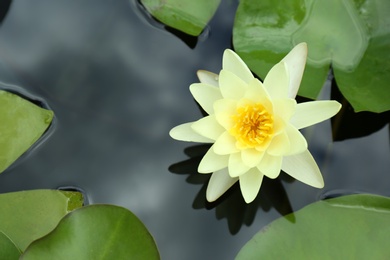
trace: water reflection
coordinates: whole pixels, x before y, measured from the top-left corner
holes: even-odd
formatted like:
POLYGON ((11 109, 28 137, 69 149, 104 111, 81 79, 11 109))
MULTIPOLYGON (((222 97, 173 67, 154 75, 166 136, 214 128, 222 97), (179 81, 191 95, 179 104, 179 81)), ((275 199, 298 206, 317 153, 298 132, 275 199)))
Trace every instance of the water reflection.
POLYGON ((360 190, 389 196, 389 160, 388 129, 383 129, 368 137, 352 139, 332 144, 330 123, 326 122, 305 131, 312 152, 322 170, 326 186, 322 191, 290 179, 283 173, 277 180, 264 180, 258 199, 250 205, 244 205, 238 187, 234 187, 215 204, 206 202, 204 195, 209 176, 196 173, 197 164, 207 148, 185 149, 189 163, 181 162, 170 167, 172 163, 186 159, 181 152, 186 144, 172 140, 167 133, 171 128, 181 123, 199 119, 200 115, 188 89, 189 84, 197 81, 195 71, 201 69, 217 72, 221 69, 221 59, 224 49, 231 46, 231 34, 237 1, 221 1, 221 5, 210 25, 212 31, 204 43, 199 37, 195 48, 191 49, 176 36, 145 21, 139 11, 126 1, 105 1, 101 0, 73 1, 62 0, 57 1, 41 0, 37 1, 13 1, 10 11, 0 27, 0 57, 11 73, 0 73, 1 80, 18 85, 48 102, 58 118, 58 126, 52 136, 26 160, 1 175, 0 192, 65 186, 80 187, 87 192, 90 203, 108 203, 123 206, 133 211, 146 225, 156 240, 163 259, 232 259, 242 246, 259 230, 274 219, 293 210, 297 210, 321 198, 321 194, 340 189, 360 190))
MULTIPOLYGON (((199 174, 197 170, 199 163, 204 155, 211 146, 202 144, 188 147, 183 151, 190 158, 172 165, 168 168, 172 173, 188 175, 186 182, 196 185, 202 185, 201 189, 195 197, 193 204, 193 209, 202 209, 215 210, 215 215, 218 220, 226 218, 228 223, 229 230, 231 234, 237 234, 243 225, 250 226, 254 220, 257 212, 260 208, 264 212, 268 212, 273 208, 283 216, 293 212, 292 207, 280 178, 272 179, 264 178, 258 195, 252 203, 246 204, 243 198, 238 183, 235 184, 217 200, 211 203, 206 200, 206 190, 211 174, 199 174)), ((288 177, 283 173, 284 178, 290 183, 293 179, 288 177)), ((295 220, 293 215, 292 220, 295 220)))

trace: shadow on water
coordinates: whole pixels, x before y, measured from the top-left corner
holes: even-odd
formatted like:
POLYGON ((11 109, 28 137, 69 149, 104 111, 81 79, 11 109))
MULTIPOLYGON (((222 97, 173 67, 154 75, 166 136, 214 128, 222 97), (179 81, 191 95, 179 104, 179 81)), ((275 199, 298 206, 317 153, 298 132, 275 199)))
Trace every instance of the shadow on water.
POLYGON ((351 105, 345 98, 340 91, 334 78, 333 78, 331 86, 331 97, 330 99, 339 101, 342 105, 342 108, 338 114, 331 119, 332 125, 332 135, 334 141, 342 141, 347 139, 356 138, 367 136, 374 133, 378 131, 390 122, 390 111, 379 113, 367 112, 365 111, 356 113, 351 105))
MULTIPOLYGON (((41 1, 16 1, 0 27, 0 54, 5 67, 15 73, 15 80, 0 71, 1 80, 23 87, 28 93, 18 89, 13 90, 38 104, 45 99, 58 117, 58 126, 48 142, 42 147, 26 154, 32 156, 1 175, 0 189, 1 193, 19 190, 55 188, 86 191, 90 203, 108 203, 123 206, 133 211, 147 226, 157 242, 163 259, 230 259, 256 232, 276 218, 290 213, 318 200, 357 191, 366 191, 388 196, 389 149, 384 131, 360 138, 382 128, 388 122, 385 115, 353 113, 349 105, 345 105, 341 115, 332 119, 334 140, 355 139, 332 143, 330 122, 305 130, 311 151, 323 173, 327 190, 318 190, 296 181, 283 173, 275 180, 265 178, 256 200, 248 205, 244 202, 238 184, 234 185, 219 199, 212 203, 206 201, 205 194, 210 175, 199 174, 196 168, 209 146, 199 145, 188 147, 184 151, 188 158, 182 162, 181 146, 169 137, 168 132, 174 125, 200 117, 187 86, 196 81, 195 70, 204 69, 216 72, 220 70, 223 50, 231 46, 231 37, 235 11, 238 1, 221 1, 221 6, 210 24, 211 34, 206 30, 198 37, 185 37, 166 27, 144 13, 136 1, 41 1), (364 131, 362 125, 372 128, 364 131), (228 227, 221 221, 226 219, 228 227), (187 178, 185 184, 181 177, 187 178)), ((332 99, 337 99, 336 92, 332 91, 332 99)))
MULTIPOLYGON (((266 213, 273 208, 281 215, 283 216, 293 212, 291 205, 284 187, 281 182, 281 178, 272 179, 264 178, 258 195, 252 203, 247 204, 242 197, 238 183, 234 184, 227 192, 214 202, 208 202, 206 199, 206 191, 208 182, 210 178, 211 174, 198 174, 197 168, 201 159, 210 147, 210 145, 196 145, 185 148, 184 152, 190 159, 179 162, 170 166, 169 171, 176 174, 188 174, 186 182, 196 185, 203 185, 196 196, 192 205, 194 209, 200 209, 215 210, 216 219, 220 220, 226 218, 228 223, 229 230, 231 234, 237 234, 243 225, 249 226, 252 224, 259 209, 266 213)), ((291 181, 290 177, 285 179, 291 181)), ((295 220, 294 216, 290 219, 295 220)))
POLYGON ((12 0, 4 0, 0 1, 0 24, 2 23, 6 16, 8 12, 12 2, 12 0))

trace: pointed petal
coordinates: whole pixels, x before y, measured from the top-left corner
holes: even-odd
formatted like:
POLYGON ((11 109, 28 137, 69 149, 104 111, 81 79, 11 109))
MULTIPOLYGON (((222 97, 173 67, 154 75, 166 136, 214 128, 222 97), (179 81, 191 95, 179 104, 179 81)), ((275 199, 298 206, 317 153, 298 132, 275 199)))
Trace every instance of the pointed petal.
POLYGON ((323 178, 319 169, 314 159, 307 149, 305 152, 295 155, 283 157, 282 170, 296 179, 304 183, 317 188, 324 188, 324 183, 323 178))
POLYGON ((198 70, 197 73, 198 79, 199 79, 201 83, 203 83, 217 87, 219 86, 218 81, 218 74, 213 73, 205 70, 198 70))
POLYGON ((214 146, 214 150, 216 154, 224 155, 234 153, 239 152, 238 148, 236 146, 236 140, 229 132, 225 131, 224 133, 219 136, 219 137, 215 142, 214 146))
POLYGON ((241 157, 244 164, 250 168, 255 167, 259 164, 264 154, 264 152, 263 151, 259 151, 255 149, 252 149, 248 148, 250 149, 245 149, 241 151, 241 157))
POLYGON ((282 160, 283 156, 273 156, 266 153, 265 153, 261 161, 258 165, 257 167, 260 171, 262 173, 269 178, 274 179, 279 176, 281 170, 282 160))
POLYGON ((232 119, 232 115, 236 113, 237 107, 237 102, 236 100, 228 99, 220 99, 214 103, 214 112, 215 110, 216 119, 220 125, 221 124, 226 130, 230 130, 233 127, 234 123, 232 119))
POLYGON ((297 104, 297 103, 295 99, 275 99, 277 100, 273 100, 273 103, 274 113, 280 117, 284 122, 289 122, 292 116, 294 115, 297 104))
POLYGON ((235 74, 245 82, 248 83, 254 78, 253 75, 247 66, 237 54, 233 51, 229 49, 224 50, 223 59, 223 69, 226 70, 230 71, 235 74))
POLYGON ((283 131, 284 131, 286 126, 288 123, 289 122, 285 122, 280 116, 276 114, 274 114, 273 130, 275 135, 279 134, 283 131))
POLYGON ((218 138, 225 130, 216 120, 216 119, 215 115, 211 115, 200 119, 192 124, 191 127, 193 131, 207 138, 214 140, 214 141, 218 139, 218 138))
POLYGON ((204 156, 201 161, 198 167, 198 172, 201 173, 210 173, 215 171, 220 170, 228 166, 229 155, 219 155, 214 152, 213 146, 211 146, 211 147, 204 156))
POLYGON ((187 123, 179 125, 175 127, 170 130, 169 135, 174 139, 182 141, 194 142, 207 143, 211 143, 215 142, 211 139, 205 137, 195 132, 194 131, 190 126, 194 123, 192 122, 188 123, 187 123))
POLYGON ((285 153, 286 156, 300 153, 305 152, 303 151, 307 150, 308 146, 307 142, 305 138, 301 133, 301 132, 294 127, 290 124, 288 124, 288 126, 286 128, 286 133, 288 136, 290 144, 290 150, 286 155, 285 153))
POLYGON ((290 144, 288 136, 284 130, 283 132, 282 132, 274 137, 273 138, 267 150, 266 150, 268 154, 275 156, 282 156, 289 152, 290 150, 290 144))
POLYGON ((233 73, 229 71, 225 70, 221 70, 220 74, 219 75, 219 80, 220 90, 224 98, 232 99, 236 99, 237 100, 243 97, 247 88, 248 88, 248 84, 246 83, 236 75, 233 73))
POLYGON ((267 111, 272 112, 273 110, 273 106, 271 100, 270 102, 270 97, 266 89, 265 89, 263 84, 257 79, 254 79, 249 83, 248 88, 245 94, 245 99, 252 101, 254 103, 261 103, 267 111))
POLYGON ((328 119, 335 115, 341 109, 341 105, 339 102, 331 100, 326 100, 324 101, 313 101, 301 103, 297 105, 295 113, 291 118, 290 123, 296 127, 297 129, 301 129, 310 126, 328 119))
POLYGON ((279 62, 271 68, 271 69, 266 76, 264 80, 263 84, 265 88, 273 100, 274 99, 284 99, 288 97, 289 78, 286 65, 284 62, 279 62))
POLYGON ((262 182, 263 176, 257 168, 252 168, 246 173, 239 177, 239 181, 241 192, 243 196, 246 203, 249 203, 253 201, 256 197, 260 189, 260 187, 262 182))
POLYGON ((289 74, 289 80, 288 97, 295 98, 299 88, 303 74, 306 62, 307 54, 308 50, 307 49, 307 44, 304 42, 297 44, 282 60, 287 64, 287 70, 289 74))
POLYGON ((213 105, 215 101, 222 98, 219 88, 214 86, 202 83, 195 83, 190 85, 190 91, 195 99, 199 104, 208 114, 212 114, 214 112, 213 105))
POLYGON ((237 177, 247 172, 247 171, 251 168, 246 165, 243 162, 241 158, 241 153, 235 153, 230 155, 228 165, 229 175, 232 177, 237 177))
POLYGON ((238 179, 239 178, 231 178, 228 173, 226 168, 213 173, 209 181, 206 192, 206 197, 207 201, 212 202, 216 200, 228 190, 238 179))

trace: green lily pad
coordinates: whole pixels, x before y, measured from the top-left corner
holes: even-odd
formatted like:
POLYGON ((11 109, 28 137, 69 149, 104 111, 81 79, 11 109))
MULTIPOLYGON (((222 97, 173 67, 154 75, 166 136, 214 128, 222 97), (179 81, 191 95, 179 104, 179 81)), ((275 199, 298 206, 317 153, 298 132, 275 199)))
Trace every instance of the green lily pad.
POLYGON ((390 109, 390 89, 388 85, 390 78, 390 27, 386 25, 390 24, 390 2, 386 0, 282 0, 278 1, 268 0, 261 1, 251 0, 241 0, 237 10, 233 32, 233 42, 235 49, 253 71, 263 79, 269 69, 289 52, 293 46, 300 42, 307 42, 309 51, 307 63, 300 90, 298 94, 313 99, 317 97, 327 77, 331 65, 336 81, 342 93, 352 105, 355 111, 363 111, 382 112, 390 109))
POLYGON ((191 0, 141 0, 141 2, 145 7, 148 12, 158 20, 171 27, 193 36, 198 36, 208 23, 216 11, 220 3, 220 0, 199 0, 195 1, 191 0))
POLYGON ((23 254, 21 258, 26 260, 65 259, 76 259, 80 260, 99 259, 143 259, 148 260, 159 259, 159 254, 155 242, 141 221, 132 213, 126 209, 121 207, 110 205, 91 205, 75 210, 62 219, 56 228, 48 235, 32 243, 23 254))
POLYGON ((276 220, 256 234, 240 251, 236 258, 237 260, 246 259, 390 259, 390 250, 388 244, 390 225, 390 199, 385 197, 363 194, 358 195, 350 195, 314 203, 296 212, 276 220))
POLYGON ((62 217, 74 209, 82 206, 83 201, 81 192, 66 192, 55 190, 32 190, 30 191, 24 191, 0 194, 0 206, 1 210, 0 219, 0 231, 7 235, 15 244, 19 248, 24 251, 31 242, 45 235, 54 229, 62 217))
POLYGON ((49 126, 53 118, 53 112, 42 108, 12 93, 0 90, 0 169, 0 173, 4 171, 9 166, 26 151, 32 145, 37 141, 49 126))
POLYGON ((19 259, 19 257, 21 254, 21 253, 11 239, 2 232, 0 230, 0 259, 15 260, 19 259))

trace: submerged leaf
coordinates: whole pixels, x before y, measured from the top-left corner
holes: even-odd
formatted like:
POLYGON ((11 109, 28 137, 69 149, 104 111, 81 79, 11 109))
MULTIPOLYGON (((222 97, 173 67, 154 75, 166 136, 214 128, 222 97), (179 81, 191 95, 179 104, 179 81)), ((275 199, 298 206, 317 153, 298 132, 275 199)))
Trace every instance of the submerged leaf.
POLYGON ((30 191, 24 191, 0 194, 0 206, 1 210, 0 219, 0 232, 4 232, 22 251, 33 241, 45 235, 52 230, 58 223, 60 219, 70 211, 69 204, 72 203, 72 210, 82 206, 82 194, 78 192, 64 192, 56 190, 32 190, 30 191))
POLYGON ((159 254, 153 238, 140 220, 132 213, 126 209, 121 207, 110 205, 90 205, 74 211, 61 220, 57 227, 48 235, 32 243, 27 249, 21 258, 26 260, 59 259, 141 259, 150 260, 159 259, 159 254))
POLYGON ((284 0, 277 1, 267 0, 262 1, 250 0, 241 0, 236 15, 233 33, 233 42, 235 49, 254 72, 263 78, 268 70, 296 44, 300 42, 307 42, 309 51, 307 64, 299 94, 309 98, 317 97, 327 77, 330 66, 332 66, 336 80, 341 91, 356 111, 366 110, 376 112, 382 112, 390 109, 390 93, 388 85, 390 78, 390 27, 386 25, 390 24, 390 2, 386 0, 371 1, 365 0, 284 0))
POLYGON ((221 0, 199 0, 195 1, 191 0, 141 0, 142 4, 144 5, 148 12, 152 14, 156 19, 169 26, 184 32, 190 35, 197 36, 201 33, 216 11, 221 0))
POLYGON ((236 259, 334 259, 389 259, 390 255, 388 244, 388 239, 390 227, 390 199, 385 197, 363 194, 358 195, 352 195, 316 202, 296 212, 276 220, 256 234, 240 251, 236 259))
POLYGON ((9 166, 26 151, 32 145, 37 141, 49 126, 53 118, 53 112, 42 108, 12 93, 0 90, 0 173, 4 171, 9 166))

